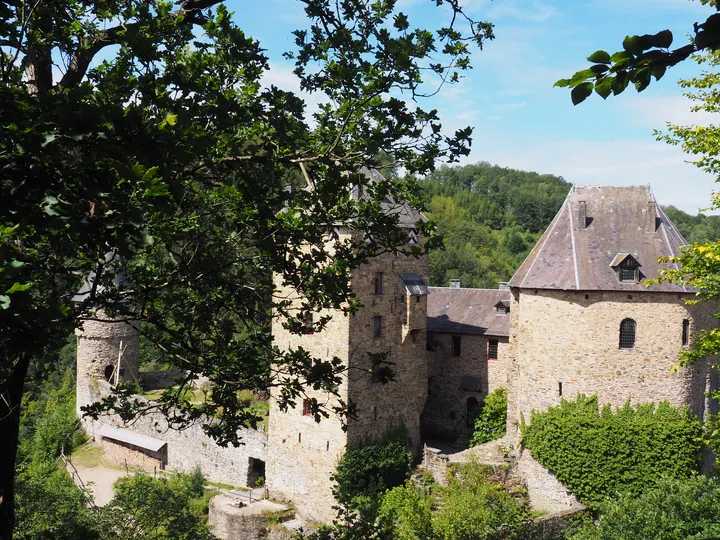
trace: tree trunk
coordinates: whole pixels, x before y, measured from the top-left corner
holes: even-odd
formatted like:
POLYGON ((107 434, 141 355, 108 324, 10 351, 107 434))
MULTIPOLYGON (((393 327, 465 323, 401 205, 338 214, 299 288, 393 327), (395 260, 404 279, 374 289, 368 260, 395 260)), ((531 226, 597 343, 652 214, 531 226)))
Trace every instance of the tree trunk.
POLYGON ((11 540, 14 526, 14 478, 15 464, 19 439, 20 409, 26 375, 29 362, 27 355, 22 353, 12 374, 0 389, 0 540, 11 540))

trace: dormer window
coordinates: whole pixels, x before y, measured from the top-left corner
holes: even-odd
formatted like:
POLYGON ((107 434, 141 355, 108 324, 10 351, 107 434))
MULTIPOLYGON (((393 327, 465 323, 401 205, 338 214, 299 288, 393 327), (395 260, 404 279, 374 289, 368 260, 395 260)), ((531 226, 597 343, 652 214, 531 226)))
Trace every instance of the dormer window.
POLYGON ((637 282, 637 268, 626 266, 628 267, 622 267, 619 269, 620 273, 620 281, 627 282, 637 282))
POLYGON ((641 265, 630 253, 618 253, 610 264, 610 265, 617 273, 619 281, 623 283, 636 283, 640 281, 641 275, 639 269, 641 265))
POLYGON ((497 315, 505 315, 509 313, 510 311, 510 302, 505 300, 502 300, 495 304, 495 311, 497 315))
POLYGON ((418 230, 414 228, 411 228, 408 232, 408 243, 411 244, 417 244, 418 242, 418 230))

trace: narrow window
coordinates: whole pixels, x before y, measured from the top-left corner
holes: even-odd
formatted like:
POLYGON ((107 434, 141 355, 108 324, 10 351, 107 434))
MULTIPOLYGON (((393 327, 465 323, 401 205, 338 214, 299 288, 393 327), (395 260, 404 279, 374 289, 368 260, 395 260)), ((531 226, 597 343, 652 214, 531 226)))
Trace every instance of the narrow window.
POLYGON ((378 315, 373 317, 373 327, 374 337, 379 339, 382 335, 382 317, 378 315))
POLYGON ((460 356, 461 352, 461 337, 459 336, 452 336, 452 356, 460 356))
POLYGON ((498 340, 492 339, 488 341, 488 359, 495 360, 498 358, 498 340))
POLYGON ((416 297, 415 295, 416 303, 420 303, 420 297, 421 299, 420 295, 417 295, 416 297))
POLYGON ((636 332, 636 324, 634 320, 630 319, 625 319, 621 322, 620 326, 619 347, 622 348, 633 348, 635 344, 636 332))
POLYGON ((307 398, 303 400, 303 416, 311 416, 311 411, 312 409, 311 404, 311 400, 307 398))
POLYGON ((326 451, 329 451, 329 441, 327 441, 326 444, 326 451))
POLYGON ((302 438, 301 433, 298 433, 298 443, 301 443, 302 442, 302 438))
POLYGON ((376 295, 382 295, 383 293, 383 273, 381 272, 377 272, 375 273, 374 284, 374 290, 376 295))
POLYGON ((434 351, 434 334, 430 332, 427 332, 426 337, 426 351, 434 351))
POLYGON ((563 394, 563 387, 562 382, 558 382, 558 396, 560 396, 560 398, 563 394))
POLYGON ((376 421, 377 421, 377 407, 375 406, 372 407, 373 416, 373 420, 376 421))
POLYGON ((306 333, 311 334, 313 333, 313 314, 309 312, 305 315, 303 322, 306 332, 306 333))
POLYGON ((689 319, 684 319, 682 325, 682 345, 688 345, 689 341, 689 331, 690 323, 689 319))

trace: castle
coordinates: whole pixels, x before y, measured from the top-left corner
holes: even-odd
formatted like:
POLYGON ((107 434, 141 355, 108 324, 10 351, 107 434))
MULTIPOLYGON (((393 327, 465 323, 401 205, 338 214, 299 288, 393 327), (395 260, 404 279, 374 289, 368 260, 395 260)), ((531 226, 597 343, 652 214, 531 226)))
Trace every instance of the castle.
MULTIPOLYGON (((324 331, 299 335, 289 333, 278 321, 273 324, 274 345, 287 350, 302 347, 320 358, 340 357, 348 368, 336 395, 308 389, 306 394, 331 408, 339 398, 354 405, 356 414, 345 426, 334 416, 316 423, 306 401, 282 412, 271 391, 268 432, 245 430, 240 434, 246 444, 238 448, 219 448, 198 427, 180 432, 170 431, 161 415, 149 415, 128 428, 115 419, 83 420, 86 430, 100 438, 107 454, 143 467, 190 469, 197 463, 211 480, 247 485, 264 475, 269 497, 292 502, 301 518, 327 522, 334 517, 331 477, 337 462, 347 446, 370 443, 402 425, 406 433, 408 446, 418 457, 424 439, 457 439, 467 433, 470 419, 489 391, 501 386, 508 389, 508 438, 517 442, 519 422, 534 409, 544 409, 579 393, 597 394, 602 404, 667 400, 676 405, 687 405, 701 418, 717 411, 704 393, 718 387, 717 373, 709 368, 713 359, 674 371, 680 350, 691 345, 698 331, 715 327, 715 304, 686 305, 695 293, 689 288, 665 283, 646 287, 645 280, 656 277, 664 264, 657 257, 676 255, 685 241, 656 202, 648 186, 573 186, 556 217, 510 282, 495 290, 427 286, 428 258, 383 254, 352 272, 352 287, 363 307, 353 315, 319 313, 333 316, 324 331), (372 376, 372 353, 387 352, 396 372, 395 380, 384 385, 372 376)), ((173 379, 167 374, 139 374, 136 327, 92 322, 78 332, 78 408, 108 390, 106 381, 136 379, 150 385, 173 379)), ((398 217, 411 242, 416 240, 414 226, 423 215, 401 204, 398 217)), ((276 289, 291 299, 293 290, 276 279, 276 289)), ((359 233, 341 225, 336 231, 341 239, 359 233)))

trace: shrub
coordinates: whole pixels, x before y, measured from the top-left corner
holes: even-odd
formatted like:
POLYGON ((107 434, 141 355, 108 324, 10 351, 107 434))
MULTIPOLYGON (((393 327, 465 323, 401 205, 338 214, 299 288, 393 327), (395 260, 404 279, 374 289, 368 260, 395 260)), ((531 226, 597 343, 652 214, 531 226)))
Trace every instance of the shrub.
POLYGON ((522 425, 522 441, 536 460, 549 470, 585 504, 595 509, 606 496, 622 490, 636 496, 646 487, 653 484, 663 476, 687 479, 699 465, 698 454, 702 447, 702 424, 687 408, 677 409, 664 402, 658 405, 642 404, 634 408, 629 403, 613 412, 608 404, 599 413, 597 398, 580 395, 573 401, 562 400, 560 405, 541 412, 532 412, 530 425, 522 425))
POLYGON ((720 484, 715 480, 709 480, 701 475, 682 480, 665 478, 639 496, 631 493, 626 493, 615 499, 609 499, 600 506, 600 517, 594 522, 586 523, 579 531, 569 536, 570 540, 626 540, 662 538, 664 540, 697 540, 720 537, 720 484))
POLYGON ((404 486, 396 487, 386 492, 382 499, 378 515, 378 521, 380 529, 387 537, 397 540, 430 540, 436 538, 433 534, 432 523, 432 498, 414 485, 409 482, 404 486))
POLYGON ((387 443, 348 448, 336 467, 336 472, 333 478, 336 484, 335 493, 336 498, 341 504, 352 507, 358 503, 359 499, 365 497, 376 500, 380 494, 387 490, 404 484, 410 475, 412 464, 412 457, 406 446, 398 441, 391 441, 387 443))
POLYGON ((466 463, 457 467, 455 475, 451 478, 448 486, 438 488, 436 492, 439 501, 438 510, 433 517, 433 528, 436 538, 447 540, 475 540, 481 538, 485 540, 521 538, 522 522, 530 516, 523 504, 500 486, 489 481, 486 469, 473 463, 466 463))
POLYGON ((501 387, 488 394, 485 400, 481 410, 474 420, 474 427, 472 436, 469 445, 474 446, 486 443, 504 436, 506 431, 507 405, 507 390, 501 387))

